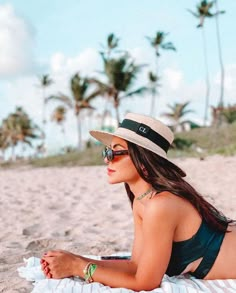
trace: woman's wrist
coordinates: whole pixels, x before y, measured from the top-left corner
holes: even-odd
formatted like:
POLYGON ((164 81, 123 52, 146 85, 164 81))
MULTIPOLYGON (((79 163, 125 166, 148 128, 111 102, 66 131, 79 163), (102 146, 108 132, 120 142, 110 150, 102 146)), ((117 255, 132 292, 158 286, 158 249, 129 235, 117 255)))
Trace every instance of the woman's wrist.
POLYGON ((87 261, 82 258, 77 256, 74 260, 73 265, 73 276, 78 276, 82 278, 84 278, 84 275, 83 270, 85 267, 87 263, 87 261))

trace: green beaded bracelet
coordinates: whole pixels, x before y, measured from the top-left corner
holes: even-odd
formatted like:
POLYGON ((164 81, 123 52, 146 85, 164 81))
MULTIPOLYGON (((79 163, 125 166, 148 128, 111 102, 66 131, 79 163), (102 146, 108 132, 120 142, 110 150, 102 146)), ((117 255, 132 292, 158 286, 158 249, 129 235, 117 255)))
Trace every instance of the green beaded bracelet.
POLYGON ((86 265, 86 266, 84 270, 83 269, 84 274, 84 278, 86 282, 90 283, 93 282, 93 278, 92 277, 97 268, 97 265, 90 262, 86 265))

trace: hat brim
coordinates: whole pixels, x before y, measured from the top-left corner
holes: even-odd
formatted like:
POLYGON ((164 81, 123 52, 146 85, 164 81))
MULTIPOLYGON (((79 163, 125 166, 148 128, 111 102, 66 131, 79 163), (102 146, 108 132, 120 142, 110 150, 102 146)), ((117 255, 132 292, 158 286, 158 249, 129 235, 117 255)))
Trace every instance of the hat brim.
POLYGON ((143 143, 141 143, 135 139, 135 136, 132 136, 132 130, 127 136, 127 130, 128 132, 130 131, 126 129, 125 133, 112 133, 104 131, 93 130, 89 131, 90 135, 103 144, 110 147, 113 137, 118 137, 125 140, 136 144, 153 152, 160 156, 171 164, 173 168, 177 170, 178 173, 180 173, 182 177, 186 177, 186 173, 179 167, 167 158, 167 156, 165 152, 159 147, 155 145, 155 149, 151 146, 149 141, 147 144, 143 143), (157 148, 159 149, 157 151, 156 147, 157 148))
POLYGON ((132 131, 128 129, 126 129, 118 128, 115 133, 111 133, 103 131, 99 131, 95 130, 90 131, 91 136, 92 136, 96 139, 101 142, 105 145, 110 146, 112 140, 114 136, 125 140, 133 143, 151 151, 166 159, 167 159, 167 156, 165 151, 160 147, 149 140, 148 138, 142 137, 141 141, 139 135, 132 131))

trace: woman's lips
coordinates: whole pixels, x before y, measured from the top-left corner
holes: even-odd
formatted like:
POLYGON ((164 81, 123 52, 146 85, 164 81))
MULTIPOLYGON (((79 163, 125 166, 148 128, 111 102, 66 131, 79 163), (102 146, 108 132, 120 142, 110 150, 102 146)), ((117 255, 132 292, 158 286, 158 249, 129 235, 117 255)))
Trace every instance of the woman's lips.
POLYGON ((109 168, 107 168, 107 174, 109 175, 115 172, 116 171, 109 168))

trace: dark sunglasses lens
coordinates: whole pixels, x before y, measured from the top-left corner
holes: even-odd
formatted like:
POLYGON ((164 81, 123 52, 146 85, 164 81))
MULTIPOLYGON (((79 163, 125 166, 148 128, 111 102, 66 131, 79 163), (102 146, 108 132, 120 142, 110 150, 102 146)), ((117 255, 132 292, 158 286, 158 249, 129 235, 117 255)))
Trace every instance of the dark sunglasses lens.
POLYGON ((106 155, 107 154, 106 156, 108 161, 112 161, 114 157, 113 158, 113 153, 112 149, 107 149, 106 155))
POLYGON ((107 155, 106 150, 105 148, 102 152, 102 156, 104 160, 105 159, 107 155))
POLYGON ((112 161, 113 159, 114 158, 112 149, 106 147, 103 151, 102 154, 102 155, 105 160, 106 157, 108 161, 112 161))

